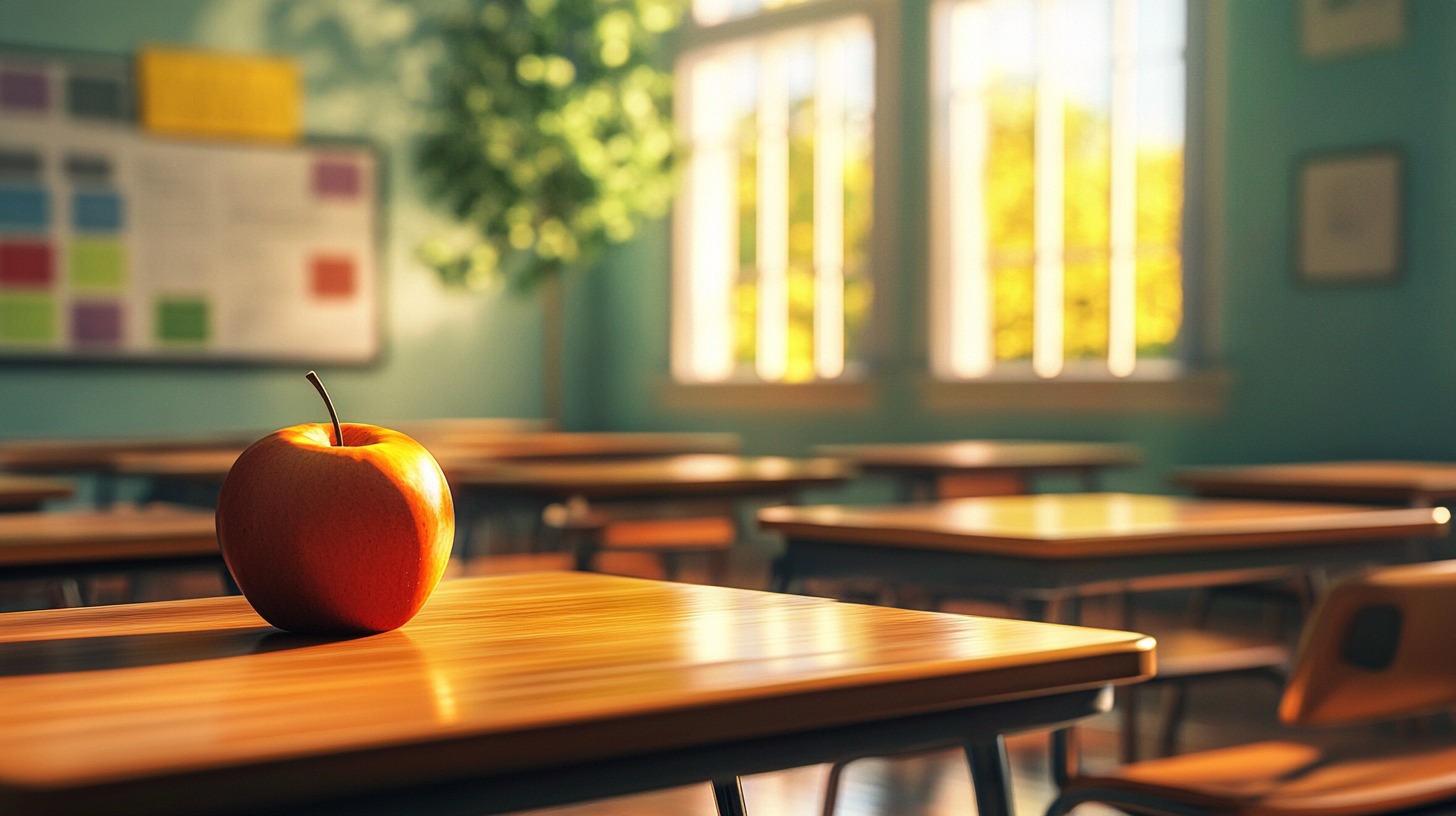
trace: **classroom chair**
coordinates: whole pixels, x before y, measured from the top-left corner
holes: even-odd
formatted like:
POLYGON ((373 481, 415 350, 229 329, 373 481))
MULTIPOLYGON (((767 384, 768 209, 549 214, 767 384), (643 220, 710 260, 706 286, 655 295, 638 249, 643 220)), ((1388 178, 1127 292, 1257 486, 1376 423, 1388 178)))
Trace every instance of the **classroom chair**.
POLYGON ((1328 739, 1330 727, 1416 721, 1456 705, 1456 648, 1452 647, 1451 624, 1456 618, 1456 560, 1376 569, 1341 582, 1320 601, 1302 635, 1294 667, 1280 700, 1279 719, 1290 728, 1290 736, 1126 764, 1104 774, 1073 774, 1047 810, 1047 816, 1062 816, 1083 803, 1100 803, 1142 816, 1199 816, 1203 814, 1250 816, 1364 816, 1456 804, 1456 741, 1447 730, 1413 738, 1409 733, 1397 744, 1372 747, 1368 737, 1340 742, 1328 739))
MULTIPOLYGON (((1120 716, 1119 759, 1125 763, 1140 759, 1138 724, 1142 698, 1155 689, 1161 696, 1160 712, 1157 718, 1157 737, 1152 756, 1167 756, 1177 752, 1190 697, 1197 685, 1236 678, 1262 679, 1278 687, 1285 684, 1292 661, 1292 635, 1280 603, 1272 613, 1265 607, 1258 630, 1220 623, 1214 613, 1215 602, 1232 596, 1198 591, 1185 616, 1173 627, 1141 625, 1135 614, 1136 594, 1128 593, 1121 596, 1122 629, 1152 634, 1158 641, 1156 676, 1146 682, 1118 689, 1118 708, 1120 716)), ((1255 598, 1260 605, 1269 607, 1268 598, 1255 598)), ((1308 606, 1302 603, 1297 607, 1307 614, 1308 606)))

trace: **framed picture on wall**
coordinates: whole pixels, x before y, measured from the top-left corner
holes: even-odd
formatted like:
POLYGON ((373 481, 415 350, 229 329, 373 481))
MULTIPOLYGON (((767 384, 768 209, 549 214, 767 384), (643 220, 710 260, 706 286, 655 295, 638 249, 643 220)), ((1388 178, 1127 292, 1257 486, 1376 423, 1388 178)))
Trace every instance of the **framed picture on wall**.
POLYGON ((1303 282, 1318 284, 1389 282, 1399 277, 1403 261, 1403 157, 1396 149, 1377 148, 1366 150, 1320 154, 1305 158, 1299 163, 1296 185, 1296 259, 1298 275, 1303 282))
POLYGON ((1302 0, 1302 42, 1305 55, 1315 59, 1332 58, 1377 49, 1398 46, 1406 36, 1406 0, 1302 0))

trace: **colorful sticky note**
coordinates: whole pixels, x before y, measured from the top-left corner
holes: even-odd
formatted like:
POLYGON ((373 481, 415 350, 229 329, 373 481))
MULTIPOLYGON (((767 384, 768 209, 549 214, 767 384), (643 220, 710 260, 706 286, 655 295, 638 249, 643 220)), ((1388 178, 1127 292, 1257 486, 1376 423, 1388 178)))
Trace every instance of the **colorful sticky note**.
POLYGON ((74 288, 86 290, 103 289, 113 290, 121 288, 125 284, 126 269, 124 248, 120 241, 112 239, 76 239, 71 242, 69 249, 69 281, 74 288))
POLYGON ((55 276, 54 253, 51 244, 35 241, 0 241, 0 288, 48 288, 53 285, 55 276))
POLYGON ((72 198, 73 227, 80 231, 101 231, 112 232, 122 229, 123 207, 121 196, 115 193, 103 191, 76 192, 72 198))
POLYGON ((345 298, 353 296, 356 290, 356 264, 351 256, 315 256, 311 263, 311 290, 314 296, 321 298, 345 298))
POLYGON ((58 325, 56 304, 53 298, 45 296, 30 296, 0 295, 0 343, 53 344, 58 338, 58 325))
POLYGON ((160 134, 296 142, 301 132, 302 110, 301 72, 295 60, 278 57, 224 54, 167 47, 150 47, 141 51, 137 59, 140 118, 145 130, 160 134))
POLYGON ((160 343, 175 345, 199 345, 208 342, 211 337, 211 324, 209 303, 205 299, 188 297, 161 298, 156 303, 156 338, 160 343))
POLYGON ((327 198, 357 198, 361 190, 361 170, 356 162, 343 159, 320 159, 315 162, 313 169, 313 189, 317 196, 327 198))
POLYGON ((77 345, 90 347, 118 345, 122 341, 123 313, 121 304, 113 301, 76 301, 71 306, 71 331, 72 341, 77 345))
POLYGON ((43 187, 0 185, 0 230, 13 230, 42 231, 48 228, 50 221, 50 203, 49 194, 43 187))
POLYGON ((50 107, 49 81, 45 73, 38 69, 7 68, 0 70, 0 108, 18 111, 44 111, 50 107))

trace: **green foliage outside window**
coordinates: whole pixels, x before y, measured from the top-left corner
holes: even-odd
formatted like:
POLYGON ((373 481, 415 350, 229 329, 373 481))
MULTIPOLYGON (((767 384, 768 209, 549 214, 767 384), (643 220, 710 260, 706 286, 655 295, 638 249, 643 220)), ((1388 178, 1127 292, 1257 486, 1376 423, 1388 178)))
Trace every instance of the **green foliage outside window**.
MULTIPOLYGON (((990 138, 984 199, 990 237, 989 256, 993 285, 995 355, 998 360, 1030 360, 1033 345, 1035 92, 1007 83, 988 94, 990 138)), ((1064 298, 1064 353, 1068 359, 1101 359, 1108 352, 1110 248, 1110 121, 1106 113, 1068 104, 1064 110, 1064 298)), ((1183 153, 1180 145, 1140 144, 1137 153, 1136 343, 1139 357, 1165 356, 1171 351, 1183 319, 1181 239, 1183 153)))
POLYGON ((672 77, 659 67, 661 37, 679 23, 683 0, 485 0, 448 25, 444 37, 449 54, 435 119, 416 159, 428 192, 469 230, 465 236, 438 236, 422 243, 418 254, 448 286, 478 289, 500 281, 523 293, 565 270, 588 268, 606 247, 631 239, 644 218, 662 216, 671 198, 676 148, 670 110, 672 77))

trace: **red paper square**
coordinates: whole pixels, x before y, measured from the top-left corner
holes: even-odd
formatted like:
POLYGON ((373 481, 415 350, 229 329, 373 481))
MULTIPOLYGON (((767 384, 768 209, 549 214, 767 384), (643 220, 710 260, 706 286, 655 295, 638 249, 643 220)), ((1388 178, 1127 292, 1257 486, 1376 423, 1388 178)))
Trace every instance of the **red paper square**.
POLYGON ((54 254, 50 244, 31 241, 0 242, 0 286, 31 288, 50 288, 53 284, 55 276, 54 254))
POLYGON ((354 259, 346 256, 315 256, 312 262, 311 277, 313 295, 322 298, 346 298, 354 295, 356 290, 356 271, 354 259))

